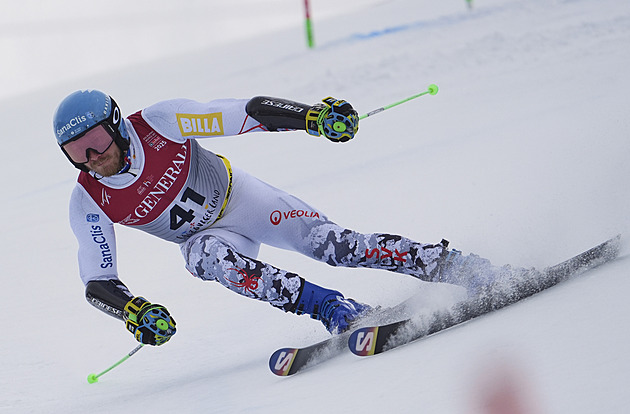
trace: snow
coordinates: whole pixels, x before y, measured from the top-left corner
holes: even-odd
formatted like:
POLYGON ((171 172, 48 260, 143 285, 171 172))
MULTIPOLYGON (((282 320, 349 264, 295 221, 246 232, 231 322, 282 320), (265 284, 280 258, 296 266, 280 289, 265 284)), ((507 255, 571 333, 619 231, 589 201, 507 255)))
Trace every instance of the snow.
MULTIPOLYGON (((498 264, 543 267, 559 262, 617 233, 629 234, 630 190, 628 186, 630 79, 625 68, 630 62, 630 4, 616 0, 477 0, 469 11, 464 1, 380 0, 311 1, 317 49, 306 49, 300 0, 208 2, 112 1, 99 5, 70 0, 51 3, 29 0, 1 4, 0 49, 3 55, 0 106, 5 143, 1 252, 3 329, 0 380, 0 413, 228 412, 310 412, 551 413, 627 413, 630 372, 627 289, 630 261, 624 258, 497 313, 377 357, 362 359, 348 354, 292 378, 276 378, 267 367, 268 357, 279 347, 305 345, 328 336, 320 324, 232 294, 217 284, 197 281, 185 271, 178 247, 133 230, 118 228, 119 271, 132 292, 168 306, 178 323, 178 334, 162 348, 146 347, 91 386, 85 377, 109 367, 137 345, 121 324, 87 305, 76 267, 76 242, 67 222, 67 202, 77 174, 57 148, 51 129, 51 116, 58 102, 74 89, 97 88, 110 92, 127 114, 165 98, 186 97, 200 100, 268 94, 313 103, 329 95, 349 100, 361 114, 423 91, 432 82, 440 86, 437 96, 424 96, 362 121, 357 139, 341 146, 297 132, 205 140, 202 145, 228 157, 233 164, 319 207, 338 223, 363 232, 397 232, 428 243, 447 238, 453 247, 484 256, 498 264)), ((387 272, 331 268, 279 249, 262 248, 260 258, 370 304, 391 305, 414 293, 426 298, 426 311, 452 303, 462 293, 455 287, 427 283, 387 272)))

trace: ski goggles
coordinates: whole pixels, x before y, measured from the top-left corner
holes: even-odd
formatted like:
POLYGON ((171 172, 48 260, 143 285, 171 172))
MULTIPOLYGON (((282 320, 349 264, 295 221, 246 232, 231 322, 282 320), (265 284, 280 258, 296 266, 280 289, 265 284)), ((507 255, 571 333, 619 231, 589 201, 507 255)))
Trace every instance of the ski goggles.
POLYGON ((114 132, 109 124, 103 121, 78 136, 71 141, 63 145, 62 148, 71 159, 73 161, 78 164, 83 164, 89 162, 89 157, 88 150, 92 150, 97 153, 101 154, 108 150, 114 141, 114 132))

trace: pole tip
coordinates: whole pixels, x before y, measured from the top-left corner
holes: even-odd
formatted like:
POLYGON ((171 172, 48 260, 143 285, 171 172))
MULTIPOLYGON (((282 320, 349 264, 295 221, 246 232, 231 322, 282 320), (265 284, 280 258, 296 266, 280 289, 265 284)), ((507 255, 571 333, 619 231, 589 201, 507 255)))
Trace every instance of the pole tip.
POLYGON ((428 90, 429 94, 434 95, 436 95, 437 94, 439 89, 437 85, 433 84, 432 84, 428 86, 428 90))
POLYGON ((88 383, 92 384, 98 382, 98 376, 97 378, 96 374, 89 374, 87 378, 88 383))

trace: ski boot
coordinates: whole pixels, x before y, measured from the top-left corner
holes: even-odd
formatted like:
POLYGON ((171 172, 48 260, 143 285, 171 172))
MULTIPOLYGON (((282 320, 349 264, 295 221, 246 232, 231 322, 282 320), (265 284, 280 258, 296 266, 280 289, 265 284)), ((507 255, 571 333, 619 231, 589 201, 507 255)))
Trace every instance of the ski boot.
POLYGON ((469 296, 482 296, 500 292, 506 294, 515 289, 531 288, 535 290, 537 280, 541 273, 533 268, 529 269, 514 267, 510 265, 498 266, 493 265, 490 261, 475 254, 465 256, 459 251, 455 249, 449 250, 445 249, 439 259, 433 281, 453 284, 464 287, 467 291, 469 296))
POLYGON ((372 308, 368 305, 357 302, 355 300, 345 298, 340 292, 323 288, 306 281, 305 281, 297 303, 293 312, 299 315, 304 314, 309 314, 313 319, 320 320, 331 334, 338 334, 350 329, 351 325, 361 317, 369 312, 372 308))

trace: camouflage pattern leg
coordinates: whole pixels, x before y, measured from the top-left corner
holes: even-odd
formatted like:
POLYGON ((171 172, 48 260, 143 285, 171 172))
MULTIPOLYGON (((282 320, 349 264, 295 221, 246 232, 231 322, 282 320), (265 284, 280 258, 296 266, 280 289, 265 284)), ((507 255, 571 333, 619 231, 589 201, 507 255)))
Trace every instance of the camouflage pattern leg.
POLYGON ((183 246, 182 251, 187 263, 186 268, 195 276, 205 280, 212 280, 217 281, 232 291, 247 297, 267 302, 277 308, 287 311, 292 310, 298 298, 304 280, 296 274, 285 271, 265 263, 248 257, 237 252, 227 244, 212 235, 205 234, 191 239, 183 246))
POLYGON ((333 266, 358 267, 381 269, 410 275, 425 281, 449 283, 464 287, 472 297, 488 289, 507 284, 513 284, 517 280, 532 277, 537 271, 533 269, 514 268, 508 265, 496 266, 486 259, 473 254, 465 256, 456 250, 449 250, 447 241, 443 240, 437 244, 422 244, 401 236, 388 234, 363 234, 337 226, 333 223, 327 222, 311 228, 309 239, 310 251, 305 253, 316 259, 333 266))
POLYGON ((380 269, 411 275, 426 281, 432 281, 436 274, 440 258, 446 250, 446 241, 436 244, 422 244, 401 236, 388 234, 363 234, 341 227, 329 222, 312 228, 308 238, 310 251, 304 253, 331 266, 360 267, 380 269))

